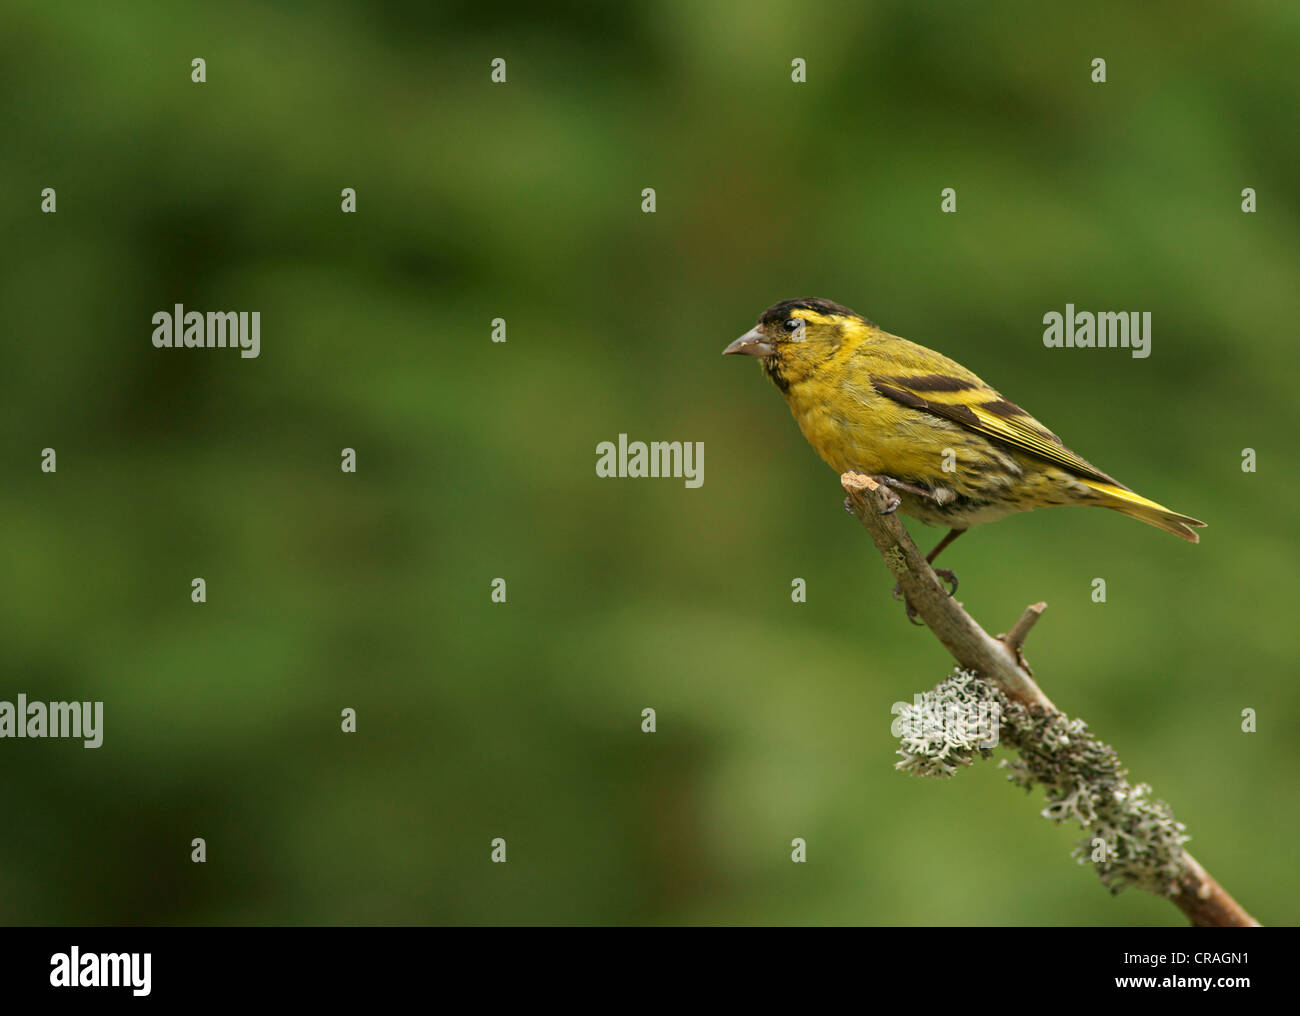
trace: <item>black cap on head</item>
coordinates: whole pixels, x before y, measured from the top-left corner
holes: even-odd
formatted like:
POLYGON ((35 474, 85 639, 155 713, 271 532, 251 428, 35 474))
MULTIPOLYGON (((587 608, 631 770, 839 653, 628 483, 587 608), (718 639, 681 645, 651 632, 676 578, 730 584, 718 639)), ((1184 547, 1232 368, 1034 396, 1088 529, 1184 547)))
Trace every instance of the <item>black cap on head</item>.
POLYGON ((840 304, 820 298, 796 298, 778 302, 763 312, 759 320, 762 325, 781 324, 791 316, 791 312, 798 309, 804 309, 827 315, 852 317, 865 321, 862 315, 840 304))

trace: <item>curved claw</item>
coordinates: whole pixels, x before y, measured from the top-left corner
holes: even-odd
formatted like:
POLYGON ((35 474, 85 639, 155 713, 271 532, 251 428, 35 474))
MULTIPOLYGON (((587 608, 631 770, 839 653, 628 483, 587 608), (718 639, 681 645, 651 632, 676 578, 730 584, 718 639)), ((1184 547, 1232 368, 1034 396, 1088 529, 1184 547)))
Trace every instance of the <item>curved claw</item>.
POLYGON ((882 515, 890 515, 897 511, 901 503, 901 500, 895 496, 892 496, 887 506, 879 512, 882 515))
POLYGON ((895 600, 900 600, 904 602, 908 619, 913 624, 920 626, 924 626, 924 622, 918 620, 919 614, 912 605, 903 595, 899 584, 895 584, 892 590, 892 595, 895 600))
MULTIPOLYGON (((919 614, 908 600, 904 596, 901 589, 901 584, 896 583, 891 592, 894 599, 904 602, 908 619, 912 624, 923 626, 924 622, 918 620, 919 614)), ((935 569, 935 574, 944 582, 951 585, 947 592, 950 597, 954 596, 958 588, 958 579, 954 572, 948 569, 935 569)))

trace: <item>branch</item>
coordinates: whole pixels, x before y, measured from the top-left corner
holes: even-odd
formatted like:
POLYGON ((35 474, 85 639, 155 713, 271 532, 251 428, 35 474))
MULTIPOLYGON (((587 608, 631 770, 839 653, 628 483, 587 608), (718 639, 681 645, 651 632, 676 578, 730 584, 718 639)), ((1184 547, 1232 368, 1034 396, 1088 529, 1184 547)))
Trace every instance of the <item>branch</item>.
POLYGON ((1101 821, 1089 803, 1115 796, 1113 788, 1118 785, 1128 790, 1130 813, 1149 826, 1157 826, 1168 844, 1172 839, 1174 872, 1158 885, 1150 878, 1129 875, 1124 868, 1099 867, 1104 882, 1113 887, 1107 871, 1123 886, 1125 878, 1139 886, 1168 895, 1194 926, 1259 926, 1181 845, 1181 829, 1161 803, 1149 807, 1138 801, 1149 787, 1129 788, 1112 750, 1096 741, 1081 721, 1065 718, 1035 683, 1022 654, 1025 638, 1044 610, 1046 603, 1031 604, 1005 637, 993 638, 952 597, 910 537, 896 513, 888 512, 895 497, 882 485, 862 473, 848 472, 840 477, 851 510, 863 524, 914 610, 963 668, 992 683, 1010 702, 1012 711, 1032 720, 1017 729, 1023 761, 1015 764, 1021 786, 1038 782, 1052 784, 1052 774, 1069 764, 1060 751, 1064 731, 1090 755, 1094 767, 1099 757, 1110 767, 1111 782, 1104 787, 1074 787, 1067 800, 1056 802, 1053 807, 1068 805, 1073 814, 1052 813, 1049 818, 1076 817, 1086 827, 1107 827, 1117 841, 1128 833, 1101 821), (1082 794, 1082 815, 1075 797, 1082 794))
MULTIPOLYGON (((906 597, 926 624, 962 666, 997 684, 1011 700, 1051 711, 1058 710, 1039 688, 1008 644, 991 636, 954 600, 908 534, 897 513, 884 514, 891 496, 883 486, 863 474, 851 472, 842 475, 841 481, 852 509, 870 535, 906 597)), ((1026 634, 1031 623, 1022 618, 1015 628, 1026 634)))

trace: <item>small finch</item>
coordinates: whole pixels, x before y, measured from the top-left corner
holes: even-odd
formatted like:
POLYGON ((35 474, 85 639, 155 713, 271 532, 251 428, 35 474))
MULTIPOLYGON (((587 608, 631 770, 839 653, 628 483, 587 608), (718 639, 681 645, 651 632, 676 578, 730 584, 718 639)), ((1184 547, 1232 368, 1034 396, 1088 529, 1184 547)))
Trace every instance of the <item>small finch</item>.
MULTIPOLYGON (((1057 436, 966 368, 936 352, 886 332, 852 310, 824 299, 784 300, 763 311, 756 326, 722 351, 755 357, 786 400, 805 438, 838 474, 856 469, 888 487, 896 495, 898 510, 925 523, 944 525, 950 530, 926 559, 932 562, 947 545, 972 526, 1038 507, 1073 505, 1106 507, 1163 529, 1195 544, 1205 523, 1170 510, 1138 494, 1066 448, 1057 436)), ((955 575, 943 569, 939 573, 956 589, 955 575)))

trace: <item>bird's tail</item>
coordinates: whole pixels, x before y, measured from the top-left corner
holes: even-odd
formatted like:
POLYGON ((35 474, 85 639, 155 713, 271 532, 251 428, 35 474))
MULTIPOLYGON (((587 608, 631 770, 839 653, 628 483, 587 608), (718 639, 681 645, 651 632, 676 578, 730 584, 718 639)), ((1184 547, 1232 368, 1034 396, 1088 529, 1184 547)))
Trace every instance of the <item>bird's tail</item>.
POLYGON ((1193 529, 1205 527, 1206 523, 1191 517, 1174 512, 1157 503, 1120 486, 1093 480, 1084 480, 1086 484, 1101 495, 1098 504, 1162 529, 1193 543, 1199 543, 1199 536, 1193 529))

